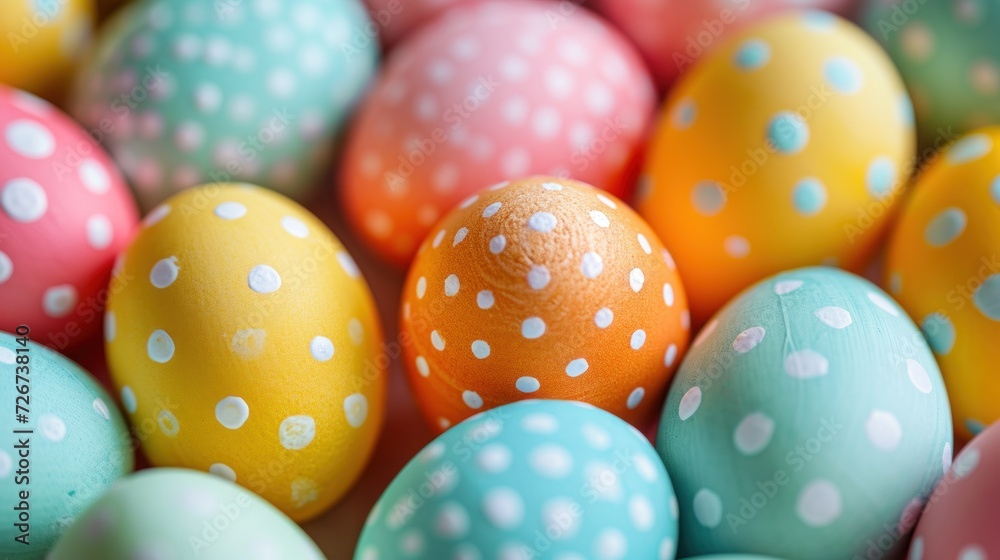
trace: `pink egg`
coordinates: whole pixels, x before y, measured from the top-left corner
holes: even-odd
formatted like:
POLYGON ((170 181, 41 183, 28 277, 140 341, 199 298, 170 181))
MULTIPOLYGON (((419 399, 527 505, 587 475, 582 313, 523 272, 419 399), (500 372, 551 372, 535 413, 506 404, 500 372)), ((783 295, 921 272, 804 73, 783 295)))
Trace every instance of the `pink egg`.
POLYGON ((856 0, 593 0, 593 7, 621 28, 634 42, 645 57, 661 87, 665 89, 698 58, 722 42, 725 37, 772 13, 793 8, 811 8, 831 11, 844 15, 852 14, 856 0))
POLYGON ((638 54, 618 32, 590 12, 571 3, 511 0, 487 2, 456 8, 428 25, 394 51, 373 89, 361 107, 347 144, 341 186, 348 217, 367 244, 385 259, 399 265, 407 265, 421 242, 440 215, 473 193, 500 181, 539 173, 581 180, 625 198, 634 182, 635 166, 654 110, 655 87, 638 54))
POLYGON ((81 127, 53 106, 26 93, 0 86, 0 330, 12 332, 22 323, 30 328, 32 340, 62 350, 82 342, 100 326, 109 290, 109 272, 116 256, 131 238, 137 222, 137 209, 125 182, 104 151, 81 127))
POLYGON ((479 0, 365 0, 371 19, 377 27, 382 43, 387 47, 392 47, 407 35, 430 21, 435 17, 449 9, 462 4, 470 4, 479 0))

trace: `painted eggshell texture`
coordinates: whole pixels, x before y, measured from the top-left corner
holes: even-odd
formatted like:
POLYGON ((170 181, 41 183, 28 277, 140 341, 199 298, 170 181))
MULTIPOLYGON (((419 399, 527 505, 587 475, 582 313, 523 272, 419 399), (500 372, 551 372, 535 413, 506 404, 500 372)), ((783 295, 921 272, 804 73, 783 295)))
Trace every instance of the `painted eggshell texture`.
POLYGON ((82 560, 184 558, 221 560, 266 558, 276 560, 322 560, 324 556, 301 528, 272 506, 244 488, 209 475, 185 469, 165 468, 146 470, 122 479, 78 520, 58 543, 48 560, 82 560))
POLYGON ((378 47, 374 41, 355 46, 351 41, 355 31, 369 23, 360 0, 264 0, 260 1, 148 0, 125 7, 103 28, 94 50, 77 78, 73 94, 73 114, 102 140, 125 173, 145 211, 179 190, 208 182, 246 181, 261 184, 298 199, 304 197, 331 160, 333 143, 374 72, 378 47))
POLYGON ((113 379, 132 422, 146 433, 142 446, 153 465, 186 467, 212 472, 257 492, 295 520, 309 519, 326 509, 349 489, 364 467, 377 438, 381 422, 385 388, 379 348, 383 338, 370 292, 353 259, 323 223, 296 204, 273 191, 249 185, 211 185, 177 194, 147 216, 143 228, 125 254, 122 275, 134 279, 111 298, 107 319, 106 348, 113 379))
POLYGON ((795 12, 766 20, 735 35, 692 69, 674 88, 648 155, 637 207, 676 258, 689 293, 695 324, 701 324, 740 289, 769 275, 798 266, 832 264, 858 272, 874 254, 912 166, 914 143, 911 108, 899 77, 878 45, 854 25, 824 12, 795 12))
POLYGON ((362 105, 349 138, 340 186, 348 217, 365 243, 383 258, 400 266, 409 264, 420 242, 443 213, 474 192, 500 181, 533 174, 545 174, 575 178, 624 197, 633 183, 634 167, 655 105, 654 87, 636 51, 611 27, 582 8, 564 18, 547 2, 513 0, 456 8, 415 34, 391 56, 373 89, 362 105))
POLYGON ((971 441, 957 456, 948 473, 938 484, 917 526, 907 559, 918 560, 941 558, 956 558, 960 560, 983 560, 1000 556, 1000 538, 996 530, 996 521, 1000 514, 1000 424, 994 424, 971 441))
POLYGON ((114 482, 133 469, 132 442, 124 421, 113 400, 89 374, 67 358, 34 342, 23 344, 12 334, 0 332, 0 374, 5 378, 0 395, 11 408, 0 427, 6 433, 4 446, 0 451, 0 488, 8 500, 5 522, 0 529, 0 557, 21 560, 41 559, 74 518, 102 495, 114 482), (24 521, 19 515, 27 512, 29 526, 27 547, 14 539, 23 532, 13 524, 24 521), (15 403, 23 406, 28 418, 27 424, 15 423, 15 403), (28 492, 27 510, 15 511, 22 491, 28 492), (18 400, 18 385, 30 387, 27 399, 18 400), (19 429, 33 430, 32 434, 14 434, 19 429))
POLYGON ((607 560, 634 558, 673 560, 676 549, 677 505, 667 474, 649 442, 640 433, 609 413, 578 402, 535 400, 510 404, 478 415, 446 431, 416 455, 388 486, 368 517, 354 559, 408 558, 432 560, 447 558, 589 558, 607 560))
POLYGON ((78 125, 53 106, 25 92, 0 86, 0 310, 0 330, 13 332, 19 324, 27 324, 38 342, 61 349, 76 345, 99 330, 101 315, 108 296, 108 278, 115 256, 129 242, 138 221, 136 208, 126 184, 106 154, 78 125))
POLYGON ((995 396, 1000 390, 1000 378, 989 364, 993 362, 1000 329, 1000 149, 1000 128, 994 127, 976 131, 958 141, 931 163, 917 179, 912 197, 908 201, 895 228, 889 247, 886 270, 886 282, 890 291, 921 328, 937 358, 947 383, 957 433, 960 439, 967 440, 1000 417, 1000 404, 995 396))
POLYGON ((886 294, 864 279, 834 268, 816 267, 789 271, 753 285, 722 309, 696 337, 667 396, 656 445, 671 477, 680 503, 680 555, 691 555, 739 551, 796 559, 893 557, 900 553, 927 497, 952 460, 952 433, 947 396, 933 356, 913 322, 886 294))
POLYGON ((365 0, 371 18, 377 26, 378 36, 386 47, 391 47, 399 43, 402 39, 447 11, 462 4, 471 4, 479 0, 365 0))
POLYGON ((439 432, 479 411, 528 397, 587 401, 639 426, 654 414, 687 345, 689 324, 685 293, 671 258, 649 227, 620 200, 579 182, 548 177, 534 177, 490 188, 468 199, 440 222, 424 242, 407 278, 402 297, 401 328, 411 343, 404 345, 403 360, 415 395, 426 420, 439 432))

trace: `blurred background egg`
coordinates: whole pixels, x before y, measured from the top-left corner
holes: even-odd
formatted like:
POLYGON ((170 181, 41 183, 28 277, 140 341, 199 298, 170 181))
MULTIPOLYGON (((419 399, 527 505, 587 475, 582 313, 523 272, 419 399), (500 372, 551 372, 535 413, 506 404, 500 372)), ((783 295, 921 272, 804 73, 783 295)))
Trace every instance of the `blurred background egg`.
POLYGON ((465 4, 471 4, 479 0, 365 0, 370 16, 377 28, 377 33, 384 46, 389 48, 399 43, 402 39, 447 11, 457 6, 465 4))
POLYGON ((185 469, 162 468, 143 471, 122 479, 77 521, 55 547, 49 560, 82 560, 199 558, 209 560, 255 559, 286 560, 322 560, 324 556, 304 532, 286 516, 262 499, 238 486, 209 475, 185 469))
POLYGON ((434 560, 449 558, 537 558, 542 557, 612 559, 635 558, 673 560, 676 551, 677 505, 668 476, 653 449, 642 435, 611 414, 577 402, 533 400, 506 405, 467 420, 438 437, 413 458, 394 479, 370 513, 355 554, 355 560, 407 558, 434 560))
POLYGON ((351 40, 369 21, 360 0, 265 0, 258 2, 183 0, 140 0, 121 9, 104 28, 77 79, 73 93, 73 114, 105 144, 125 173, 145 211, 179 190, 207 182, 249 181, 270 187, 294 198, 303 198, 330 162, 339 133, 373 73, 377 60, 378 42, 351 40))
POLYGON ((0 86, 0 310, 0 330, 13 331, 18 324, 28 324, 36 341, 61 350, 79 345, 98 330, 109 293, 108 278, 116 255, 129 241, 139 221, 135 204, 124 181, 106 153, 78 125, 53 106, 25 92, 0 86))
POLYGON ((938 1, 902 0, 867 0, 864 21, 869 32, 882 43, 900 72, 913 98, 921 145, 937 148, 971 129, 992 124, 1000 124, 1000 40, 1000 7, 996 3, 973 0, 938 1))
POLYGON ((340 186, 346 214, 361 239, 382 258, 403 267, 410 263, 417 247, 441 215, 472 193, 505 179, 541 173, 580 179, 624 198, 633 182, 634 169, 654 106, 654 86, 636 51, 617 31, 584 9, 560 16, 559 4, 529 0, 511 0, 456 8, 423 28, 395 50, 369 96, 363 101, 348 141, 340 186))
POLYGON ((480 411, 527 397, 588 401, 640 427, 656 413, 671 376, 687 346, 689 322, 685 293, 671 258, 650 228, 624 203, 583 183, 549 177, 533 177, 481 192, 468 199, 434 227, 413 264, 403 290, 401 329, 409 344, 404 344, 403 361, 415 396, 427 421, 439 431, 480 411))
POLYGON ((983 560, 1000 556, 1000 537, 996 530, 996 521, 1000 515, 1000 424, 994 424, 971 441, 955 459, 949 472, 938 484, 921 518, 910 547, 909 560, 944 558, 956 558, 960 560, 983 560))
POLYGON ((723 308, 699 333, 680 368, 665 405, 656 443, 680 500, 680 556, 737 551, 800 559, 898 557, 930 491, 952 460, 952 432, 947 396, 933 356, 913 322, 886 294, 864 279, 834 268, 818 267, 787 271, 752 286, 723 308))
POLYGON ((74 519, 105 492, 114 482, 133 469, 132 442, 123 419, 114 402, 97 382, 79 366, 56 352, 14 334, 0 332, 0 373, 5 379, 0 394, 9 408, 0 424, 5 434, 3 447, 0 451, 0 487, 6 500, 5 521, 0 529, 0 557, 20 560, 41 559, 74 519), (15 412, 23 412, 29 419, 25 424, 15 423, 15 412), (14 539, 25 532, 28 546, 14 539), (20 492, 27 492, 26 507, 21 505, 20 492), (14 430, 32 430, 31 434, 17 434, 14 430), (27 520, 27 527, 18 528, 15 524, 27 520), (28 388, 26 395, 17 389, 20 385, 28 388), (24 410, 14 410, 20 404, 24 410))
POLYGON ((144 226, 124 255, 122 275, 133 280, 112 296, 106 320, 106 347, 113 380, 134 426, 153 426, 141 445, 156 466, 182 466, 211 472, 259 493, 295 520, 309 519, 326 509, 349 489, 362 471, 379 434, 385 390, 385 357, 380 353, 381 331, 370 292, 353 259, 325 225, 303 208, 273 191, 249 185, 211 185, 177 194, 147 216, 144 226))
POLYGON ((594 9, 618 25, 636 45, 647 61, 661 87, 665 89, 703 55, 710 52, 730 35, 767 16, 783 10, 802 8, 824 9, 848 15, 858 0, 722 0, 718 1, 644 0, 593 0, 594 9))
POLYGON ((771 274, 799 266, 826 264, 860 271, 874 254, 910 171, 915 147, 910 102, 890 61, 873 40, 850 23, 823 12, 795 12, 768 19, 732 37, 688 72, 673 90, 647 156, 638 207, 676 259, 688 293, 695 324, 701 324, 739 290, 771 274))
POLYGON ((966 441, 982 429, 1000 418, 1000 379, 993 368, 984 366, 993 362, 1000 330, 1000 154, 1000 126, 975 131, 956 142, 921 173, 894 229, 890 242, 885 273, 889 290, 921 328, 937 358, 947 383, 957 436, 966 441))

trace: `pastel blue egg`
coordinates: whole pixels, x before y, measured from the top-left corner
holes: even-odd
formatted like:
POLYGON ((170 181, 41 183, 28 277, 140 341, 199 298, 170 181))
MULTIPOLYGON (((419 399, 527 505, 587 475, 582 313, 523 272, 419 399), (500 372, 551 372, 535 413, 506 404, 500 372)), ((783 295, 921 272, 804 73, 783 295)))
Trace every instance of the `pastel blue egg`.
POLYGON ((588 405, 566 401, 536 400, 512 403, 472 417, 439 436, 404 467, 379 499, 367 520, 354 559, 505 559, 543 558, 608 560, 632 558, 672 560, 675 556, 677 531, 677 505, 667 473, 651 445, 638 431, 611 414, 588 405))
POLYGON ((680 556, 740 552, 799 559, 869 558, 873 549, 887 559, 902 551, 912 524, 901 527, 902 519, 913 519, 952 460, 952 428, 948 400, 935 359, 916 326, 890 297, 868 281, 838 269, 818 267, 788 271, 755 284, 733 299, 702 329, 686 355, 665 403, 656 446, 673 481, 680 506, 680 556))

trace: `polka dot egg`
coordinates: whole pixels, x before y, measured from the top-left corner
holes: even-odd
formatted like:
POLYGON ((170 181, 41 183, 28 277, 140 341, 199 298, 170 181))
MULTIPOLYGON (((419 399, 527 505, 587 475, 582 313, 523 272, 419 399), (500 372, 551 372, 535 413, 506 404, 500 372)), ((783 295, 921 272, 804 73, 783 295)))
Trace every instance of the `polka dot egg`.
POLYGON ((5 378, 0 395, 10 406, 2 424, 6 434, 0 454, 0 487, 7 499, 5 522, 0 529, 0 557, 15 559, 40 559, 79 514, 92 504, 117 480, 133 469, 132 441, 119 411, 104 389, 85 371, 65 357, 24 337, 0 331, 0 374, 5 378), (16 422, 15 413, 24 413, 27 422, 16 422), (28 544, 15 540, 19 536, 28 544))
POLYGON ((620 560, 630 558, 673 560, 676 548, 677 506, 668 476, 650 444, 640 433, 609 413, 576 402, 532 400, 511 404, 477 415, 442 434, 413 458, 386 489, 367 519, 354 558, 360 560, 376 558, 455 559, 480 558, 517 559, 547 557, 573 559, 620 560))
POLYGON ((680 505, 680 552, 682 556, 737 551, 797 559, 898 557, 923 505, 952 458, 952 431, 946 392, 932 354, 914 324, 889 296, 864 279, 834 268, 816 267, 787 271, 750 287, 722 309, 696 336, 665 402, 656 446, 674 483, 680 505))
POLYGON ((129 242, 138 221, 136 207, 121 176, 102 149, 79 126, 53 106, 25 92, 0 86, 0 310, 0 330, 13 331, 19 324, 27 324, 38 342, 60 349, 80 344, 98 330, 109 293, 108 278, 116 255, 129 242))
POLYGON ((155 466, 180 466, 211 472, 257 492, 295 520, 306 520, 325 510, 350 488, 370 455, 380 428, 385 388, 380 328, 371 295, 354 261, 324 224, 298 205, 272 191, 249 185, 209 185, 177 194, 148 215, 139 234, 124 255, 121 275, 132 280, 111 298, 106 319, 106 349, 113 380, 132 423, 148 434, 142 442, 144 452, 155 466))
POLYGON ((209 475, 189 470, 168 468, 147 470, 124 478, 90 508, 67 532, 54 549, 48 560, 104 560, 112 558, 154 559, 165 558, 199 558, 209 560, 229 560, 234 558, 288 560, 322 560, 323 556, 317 547, 297 525, 267 502, 238 486, 209 475))
POLYGON ((404 345, 404 364, 421 409, 430 424, 441 431, 476 412, 524 398, 564 398, 589 402, 638 425, 651 418, 686 347, 689 327, 685 293, 670 256, 647 225, 621 201, 579 182, 548 177, 535 177, 501 185, 472 196, 438 224, 423 245, 403 288, 401 329, 412 343, 404 345))
POLYGON ((638 209, 674 254, 688 290, 695 323, 700 324, 745 286, 786 269, 807 265, 830 264, 861 271, 874 253, 909 174, 914 143, 911 108, 897 73, 875 42, 850 23, 823 12, 795 12, 768 19, 733 36, 689 72, 672 91, 647 159, 638 209))
POLYGON ((1000 127, 977 130, 959 140, 931 163, 917 179, 914 192, 904 209, 889 246, 886 271, 886 282, 890 290, 921 328, 936 356, 947 381, 957 435, 965 440, 1000 418, 1000 404, 993 396, 1000 388, 1000 379, 983 365, 993 362, 995 341, 1000 332, 1000 204, 1000 127))
POLYGON ((605 23, 582 9, 568 17, 560 17, 557 8, 546 2, 513 0, 454 8, 399 47, 361 108, 349 139, 340 183, 347 216, 363 240, 384 259, 401 266, 409 264, 421 241, 445 212, 471 194, 501 180, 537 173, 580 179, 620 196, 626 195, 654 106, 654 87, 638 55, 626 41, 605 23))
POLYGON ((377 56, 376 42, 352 44, 353 32, 370 23, 359 0, 263 0, 259 1, 144 0, 123 8, 104 29, 77 80, 73 94, 73 114, 106 145, 129 179, 146 211, 178 190, 209 182, 247 181, 270 187, 295 198, 303 198, 329 163, 334 143, 353 106, 373 74, 377 56))

